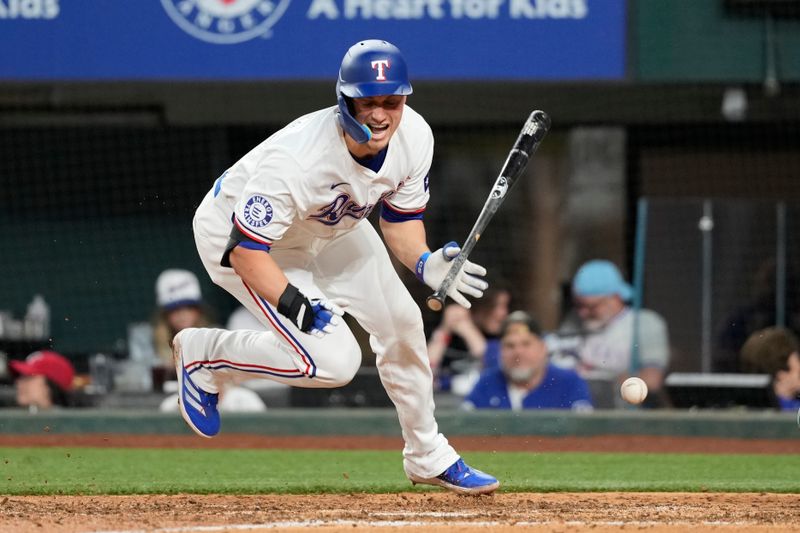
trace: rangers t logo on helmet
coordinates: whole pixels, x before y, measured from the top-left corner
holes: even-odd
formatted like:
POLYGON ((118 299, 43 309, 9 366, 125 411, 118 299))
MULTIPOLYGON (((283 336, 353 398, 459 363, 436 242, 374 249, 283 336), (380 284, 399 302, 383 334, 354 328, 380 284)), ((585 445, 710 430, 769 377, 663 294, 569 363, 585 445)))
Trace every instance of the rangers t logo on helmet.
POLYGON ((384 73, 384 68, 390 68, 390 64, 388 58, 383 60, 378 60, 370 62, 373 70, 377 70, 377 74, 376 79, 378 81, 386 81, 386 77, 384 73))
POLYGON ((347 52, 342 61, 336 88, 339 120, 345 132, 357 142, 361 144, 368 142, 372 135, 371 131, 353 117, 352 98, 393 95, 408 95, 412 93, 412 87, 408 77, 406 62, 398 48, 392 44, 382 40, 366 40, 355 44, 347 52))

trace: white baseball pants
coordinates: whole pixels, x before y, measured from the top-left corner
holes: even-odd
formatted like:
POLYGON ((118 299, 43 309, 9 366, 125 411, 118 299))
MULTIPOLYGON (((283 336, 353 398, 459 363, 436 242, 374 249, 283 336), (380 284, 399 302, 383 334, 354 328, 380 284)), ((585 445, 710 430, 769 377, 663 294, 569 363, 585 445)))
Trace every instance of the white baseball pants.
MULTIPOLYGON (((374 228, 365 220, 353 230, 331 240, 312 239, 304 249, 274 250, 270 252, 289 280, 307 296, 347 301, 345 311, 354 317, 369 334, 382 384, 396 407, 405 443, 403 454, 405 474, 426 478, 437 476, 458 459, 458 455, 438 429, 434 415, 433 386, 420 310, 395 271, 385 247, 374 228)), ((302 332, 245 284, 233 270, 219 265, 230 231, 230 211, 209 192, 197 210, 194 220, 195 241, 202 261, 212 280, 235 297, 267 327, 268 331, 230 331, 219 329, 190 329, 181 334, 184 363, 196 384, 208 392, 217 392, 223 382, 262 378, 302 387, 336 387, 345 385, 353 378, 361 363, 360 347, 344 321, 321 339, 302 332)))

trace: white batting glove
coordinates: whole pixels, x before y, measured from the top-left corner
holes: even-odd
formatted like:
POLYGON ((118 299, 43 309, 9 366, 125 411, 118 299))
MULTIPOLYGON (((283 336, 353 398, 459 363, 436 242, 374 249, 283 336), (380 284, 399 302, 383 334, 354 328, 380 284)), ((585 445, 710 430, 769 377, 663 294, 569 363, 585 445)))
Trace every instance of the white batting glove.
MULTIPOLYGON (((434 290, 438 289, 450 269, 450 263, 459 253, 461 249, 457 243, 450 242, 434 252, 427 252, 421 256, 416 265, 416 273, 418 278, 434 290)), ((470 308, 471 304, 464 295, 480 298, 488 287, 488 282, 476 276, 485 276, 487 272, 485 268, 468 260, 463 265, 449 289, 447 295, 460 305, 466 308, 470 308)))

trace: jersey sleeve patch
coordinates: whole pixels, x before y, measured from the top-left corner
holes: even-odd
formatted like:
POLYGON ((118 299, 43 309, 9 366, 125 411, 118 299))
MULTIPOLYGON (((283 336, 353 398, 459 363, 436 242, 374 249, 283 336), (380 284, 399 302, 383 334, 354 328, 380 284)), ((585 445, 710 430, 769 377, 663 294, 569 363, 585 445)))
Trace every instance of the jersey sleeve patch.
POLYGON ((409 210, 397 208, 387 201, 383 201, 381 205, 381 218, 390 223, 397 223, 412 220, 422 220, 425 209, 425 206, 419 209, 409 210))
POLYGON ((249 198, 244 207, 243 212, 243 216, 247 225, 253 228, 262 228, 268 224, 272 220, 273 214, 273 208, 267 198, 261 195, 254 195, 249 198))

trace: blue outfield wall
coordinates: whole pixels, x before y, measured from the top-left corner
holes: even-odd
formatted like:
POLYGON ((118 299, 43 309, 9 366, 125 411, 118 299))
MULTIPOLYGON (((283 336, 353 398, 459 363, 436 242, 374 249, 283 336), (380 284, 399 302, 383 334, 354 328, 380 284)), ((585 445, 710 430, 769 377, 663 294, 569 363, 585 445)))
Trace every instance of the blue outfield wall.
MULTIPOLYGON (((438 411, 437 417, 441 431, 446 435, 507 436, 562 436, 629 435, 684 436, 754 439, 796 439, 800 445, 800 431, 795 414, 774 412, 721 411, 597 411, 590 413, 578 413, 542 410, 517 412, 503 411, 438 411)), ((274 409, 262 414, 228 414, 223 416, 222 432, 280 436, 295 435, 367 435, 400 436, 399 424, 394 409, 274 409)), ((147 411, 76 410, 34 415, 18 410, 0 411, 0 435, 21 434, 64 434, 87 433, 114 434, 192 434, 178 414, 155 413, 147 411)))

